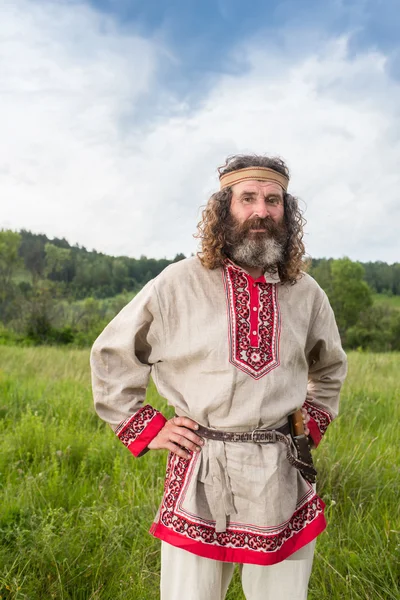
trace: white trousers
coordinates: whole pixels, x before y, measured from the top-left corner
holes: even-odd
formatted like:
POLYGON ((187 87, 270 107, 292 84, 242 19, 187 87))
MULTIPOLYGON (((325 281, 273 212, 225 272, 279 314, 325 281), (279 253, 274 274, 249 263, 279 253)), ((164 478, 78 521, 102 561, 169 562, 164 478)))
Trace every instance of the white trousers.
MULTIPOLYGON (((223 562, 201 557, 162 541, 161 554, 161 600, 224 600, 234 571, 234 563, 223 562)), ((246 600, 306 600, 316 540, 314 540, 293 554, 287 559, 275 565, 269 566, 263 566, 247 564, 239 565, 242 585, 246 600)))

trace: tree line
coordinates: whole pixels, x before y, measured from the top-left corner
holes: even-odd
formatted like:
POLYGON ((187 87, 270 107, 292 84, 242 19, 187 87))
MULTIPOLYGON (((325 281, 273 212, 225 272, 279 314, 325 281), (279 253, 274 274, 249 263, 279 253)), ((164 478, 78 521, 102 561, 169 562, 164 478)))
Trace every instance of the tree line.
MULTIPOLYGON (((91 344, 109 320, 151 279, 155 277, 168 265, 184 258, 180 253, 172 260, 141 257, 137 259, 125 256, 113 257, 78 245, 72 246, 65 239, 53 238, 23 230, 19 231, 0 230, 0 343, 14 343, 35 344, 44 343, 86 345, 91 344)), ((344 259, 315 259, 308 262, 307 269, 326 292, 334 310, 343 342, 346 347, 374 350, 400 350, 400 310, 384 304, 373 304, 373 293, 400 297, 400 263, 390 265, 382 262, 360 263, 344 259)))
POLYGON ((24 229, 18 232, 19 240, 18 255, 21 259, 25 272, 33 280, 46 278, 51 281, 63 284, 72 298, 79 299, 91 296, 98 298, 105 298, 113 296, 127 290, 139 290, 143 285, 156 276, 168 265, 185 257, 183 254, 178 254, 173 260, 148 258, 144 255, 137 259, 125 256, 113 257, 93 250, 89 251, 83 246, 76 245, 71 246, 65 238, 57 238, 49 239, 45 234, 34 234, 24 229))
MULTIPOLYGON (((388 264, 382 261, 360 263, 358 263, 362 266, 365 280, 373 292, 391 296, 395 295, 400 296, 400 263, 388 264)), ((328 287, 331 279, 331 266, 335 259, 313 259, 309 272, 320 284, 324 289, 328 287)))

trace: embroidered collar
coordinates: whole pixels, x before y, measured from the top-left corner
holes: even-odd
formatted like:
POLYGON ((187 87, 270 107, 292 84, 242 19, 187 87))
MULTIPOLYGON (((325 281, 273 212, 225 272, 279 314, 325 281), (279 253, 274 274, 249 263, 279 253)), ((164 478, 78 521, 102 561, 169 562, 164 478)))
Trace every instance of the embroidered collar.
POLYGON ((271 283, 275 284, 281 281, 278 272, 274 273, 268 272, 270 271, 265 271, 263 275, 256 279, 255 279, 243 268, 235 263, 229 258, 225 258, 224 264, 229 265, 236 270, 245 273, 246 277, 251 279, 252 282, 259 283, 259 282, 266 283, 271 283))

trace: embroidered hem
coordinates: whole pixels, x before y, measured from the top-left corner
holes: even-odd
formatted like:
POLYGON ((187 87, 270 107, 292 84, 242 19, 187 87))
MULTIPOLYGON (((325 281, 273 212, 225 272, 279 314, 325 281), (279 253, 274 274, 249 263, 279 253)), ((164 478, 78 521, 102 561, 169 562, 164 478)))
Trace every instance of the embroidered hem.
POLYGON ((140 409, 133 415, 121 423, 114 432, 121 441, 130 451, 133 455, 137 457, 146 449, 149 444, 164 426, 166 419, 161 413, 148 404, 140 409))
POLYGON ((311 541, 326 528, 324 513, 325 504, 316 494, 311 486, 298 502, 294 513, 286 522, 270 527, 262 527, 251 524, 237 522, 229 524, 225 532, 216 532, 215 521, 211 521, 189 513, 182 506, 194 468, 195 458, 186 460, 170 453, 167 465, 163 499, 157 517, 150 530, 151 534, 158 538, 199 555, 224 561, 268 565, 280 562, 311 541))
POLYGON ((174 546, 179 547, 189 552, 203 557, 226 562, 261 565, 266 566, 276 564, 286 559, 292 554, 316 538, 326 527, 326 521, 323 513, 320 513, 309 525, 287 541, 278 551, 266 553, 256 550, 229 548, 224 547, 191 540, 173 531, 159 522, 153 523, 150 532, 153 536, 174 546))

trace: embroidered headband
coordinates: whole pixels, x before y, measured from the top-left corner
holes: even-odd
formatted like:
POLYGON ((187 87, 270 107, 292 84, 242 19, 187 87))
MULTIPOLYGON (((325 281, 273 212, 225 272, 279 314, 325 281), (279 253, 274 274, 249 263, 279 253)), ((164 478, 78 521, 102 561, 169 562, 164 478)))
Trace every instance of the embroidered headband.
POLYGON ((220 176, 220 189, 245 181, 251 180, 268 181, 272 181, 277 183, 282 187, 284 191, 287 191, 289 180, 286 176, 272 169, 264 167, 250 167, 248 168, 244 168, 224 174, 220 176))

